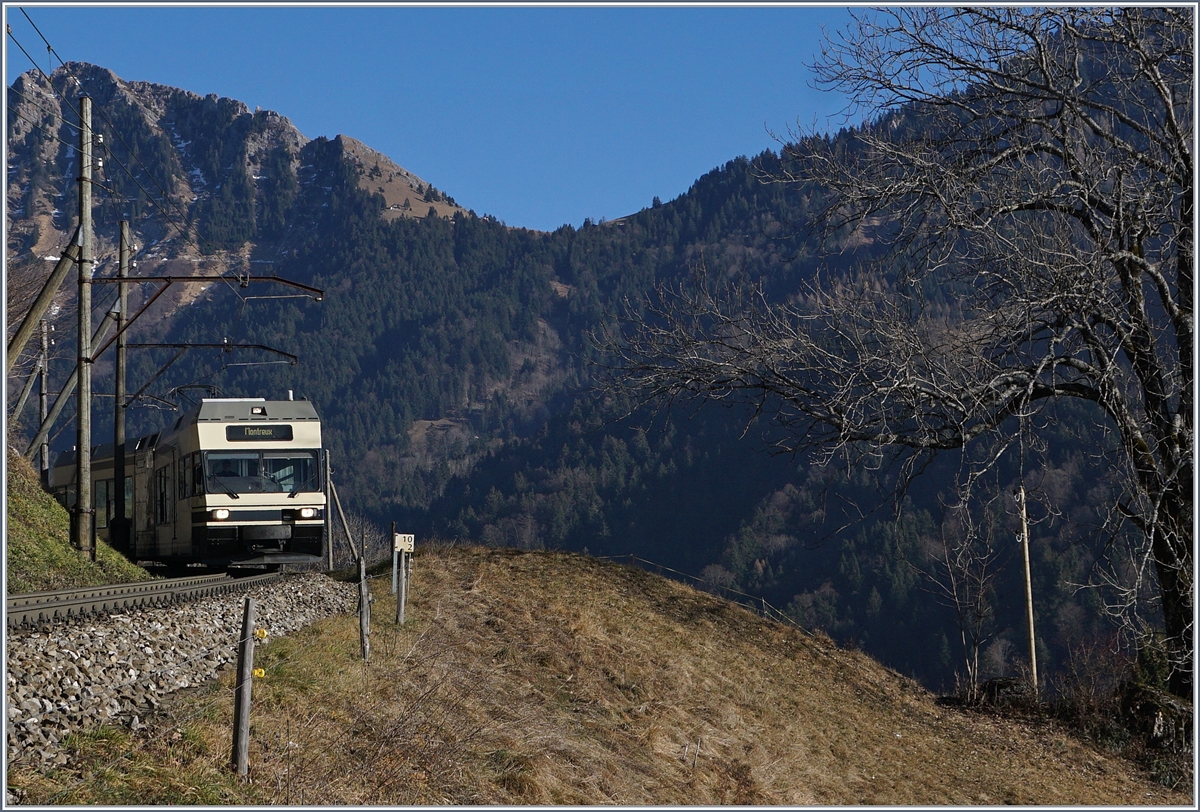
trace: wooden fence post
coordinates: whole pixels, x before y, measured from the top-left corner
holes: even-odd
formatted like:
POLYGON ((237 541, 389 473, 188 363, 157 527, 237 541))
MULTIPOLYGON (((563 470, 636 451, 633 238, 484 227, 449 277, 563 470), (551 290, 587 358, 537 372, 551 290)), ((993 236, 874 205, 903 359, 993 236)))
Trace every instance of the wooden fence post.
POLYGON ((365 662, 369 662, 370 652, 370 643, 369 639, 370 629, 370 606, 371 598, 366 573, 365 557, 360 556, 358 560, 359 580, 359 600, 360 640, 362 655, 365 662))
POLYGON ((255 640, 254 630, 256 607, 254 599, 246 596, 244 603, 244 612, 239 649, 235 695, 234 725, 232 755, 231 759, 239 777, 245 777, 248 773, 248 758, 251 697, 255 640))

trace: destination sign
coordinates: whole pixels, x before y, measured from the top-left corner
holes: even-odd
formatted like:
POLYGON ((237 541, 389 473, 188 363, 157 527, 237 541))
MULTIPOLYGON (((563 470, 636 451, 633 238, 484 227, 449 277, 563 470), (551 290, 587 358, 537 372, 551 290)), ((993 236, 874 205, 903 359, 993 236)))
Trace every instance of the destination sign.
POLYGON ((226 427, 226 439, 231 442, 252 441, 291 441, 293 437, 293 427, 287 423, 280 425, 232 425, 226 427))

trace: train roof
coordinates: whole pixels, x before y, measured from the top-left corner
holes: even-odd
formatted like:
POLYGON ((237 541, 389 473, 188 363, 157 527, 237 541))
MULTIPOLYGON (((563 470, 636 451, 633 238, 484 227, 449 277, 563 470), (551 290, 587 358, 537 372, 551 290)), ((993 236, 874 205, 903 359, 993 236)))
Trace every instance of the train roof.
MULTIPOLYGON (((126 454, 131 455, 140 450, 153 446, 157 441, 160 433, 156 433, 126 440, 126 454)), ((92 459, 104 459, 114 456, 115 443, 109 442, 92 446, 92 459)), ((59 467, 65 465, 74 465, 77 454, 77 449, 73 448, 58 453, 52 467, 59 467)))
POLYGON ((320 421, 312 404, 306 400, 289 400, 271 401, 261 398, 223 398, 219 399, 204 399, 178 418, 169 431, 174 432, 183 427, 207 422, 270 421, 320 421))
POLYGON ((183 415, 177 425, 184 425, 190 417, 197 421, 261 420, 311 420, 315 421, 319 419, 311 402, 306 400, 291 400, 269 401, 261 398, 234 399, 203 399, 199 405, 183 415))
MULTIPOLYGON (((222 398, 218 399, 205 399, 179 417, 170 428, 154 434, 127 441, 127 454, 157 444, 160 434, 165 436, 185 426, 203 422, 257 421, 309 421, 320 422, 314 407, 308 400, 267 400, 263 398, 222 398)), ((114 447, 111 442, 93 446, 92 457, 97 458, 113 457, 114 447)), ((55 467, 75 463, 76 449, 60 452, 54 463, 55 467)))

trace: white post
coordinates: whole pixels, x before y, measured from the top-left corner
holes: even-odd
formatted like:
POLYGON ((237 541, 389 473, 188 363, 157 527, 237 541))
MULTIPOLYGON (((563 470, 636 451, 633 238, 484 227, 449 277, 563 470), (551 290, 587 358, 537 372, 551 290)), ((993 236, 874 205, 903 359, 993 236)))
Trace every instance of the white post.
POLYGON ((1021 524, 1021 534, 1023 550, 1027 624, 1031 677, 1034 694, 1036 697, 1039 691, 1032 591, 1030 557, 1030 544, 1025 493, 1023 483, 1019 487, 1018 496, 1021 524))
POLYGON ((405 621, 405 613, 409 580, 411 572, 411 564, 415 541, 414 536, 410 534, 400 534, 393 532, 393 590, 396 595, 396 625, 402 625, 405 621))
POLYGON ((397 597, 397 616, 396 621, 398 625, 403 625, 405 621, 405 614, 407 595, 407 588, 408 584, 407 571, 408 562, 410 555, 406 552, 397 553, 401 559, 399 589, 397 597))
POLYGON ((392 594, 397 594, 399 551, 395 541, 396 534, 395 531, 395 522, 392 522, 391 529, 393 542, 392 569, 392 594))

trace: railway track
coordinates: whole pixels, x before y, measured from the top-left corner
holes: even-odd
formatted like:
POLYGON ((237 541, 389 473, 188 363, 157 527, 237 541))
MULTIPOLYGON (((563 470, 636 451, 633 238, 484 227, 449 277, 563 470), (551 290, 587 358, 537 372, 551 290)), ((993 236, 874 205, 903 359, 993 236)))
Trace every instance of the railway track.
POLYGON ((12 629, 29 628, 94 615, 108 614, 127 609, 148 606, 159 606, 177 602, 194 600, 214 595, 244 590, 280 577, 279 572, 235 578, 223 574, 208 575, 13 595, 7 598, 7 628, 12 629))

